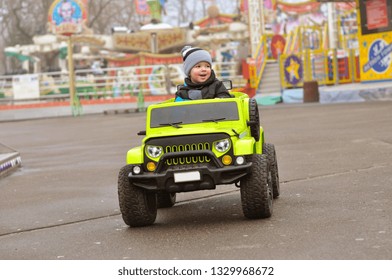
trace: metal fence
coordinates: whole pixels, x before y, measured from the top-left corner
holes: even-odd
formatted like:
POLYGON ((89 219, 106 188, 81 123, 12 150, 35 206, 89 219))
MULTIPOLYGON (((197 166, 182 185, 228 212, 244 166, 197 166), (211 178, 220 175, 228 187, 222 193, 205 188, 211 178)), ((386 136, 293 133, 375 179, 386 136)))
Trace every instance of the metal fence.
MULTIPOLYGON (((181 64, 171 64, 169 65, 158 65, 136 66, 113 68, 78 70, 75 71, 75 85, 77 94, 79 99, 102 98, 115 98, 127 96, 138 96, 141 92, 144 96, 155 95, 170 95, 175 93, 177 85, 182 84, 184 80, 184 76, 181 64)), ((12 103, 63 100, 69 99, 69 76, 67 72, 50 72, 43 73, 7 76, 0 76, 0 103, 6 104, 12 103), (33 81, 37 83, 36 87, 39 92, 35 95, 29 95, 30 88, 19 83, 20 78, 29 76, 34 77, 33 81), (21 91, 24 93, 21 97, 16 94, 16 90, 21 91)), ((239 65, 234 62, 227 62, 223 63, 214 63, 213 68, 218 78, 231 80, 234 88, 241 88, 245 86, 247 81, 238 73, 239 65)))

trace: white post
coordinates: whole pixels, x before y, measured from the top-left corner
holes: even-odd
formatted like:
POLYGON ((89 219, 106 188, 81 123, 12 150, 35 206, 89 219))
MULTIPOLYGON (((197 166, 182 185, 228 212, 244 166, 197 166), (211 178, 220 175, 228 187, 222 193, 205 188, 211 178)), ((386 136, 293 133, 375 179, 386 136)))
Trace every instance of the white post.
POLYGON ((25 60, 24 62, 23 60, 22 67, 23 69, 27 71, 28 74, 29 72, 29 63, 30 61, 29 60, 25 60))
POLYGON ((337 33, 338 33, 337 30, 336 13, 334 7, 334 3, 327 3, 328 13, 328 26, 329 44, 329 48, 334 49, 338 48, 337 47, 337 40, 338 42, 337 33))
MULTIPOLYGON (((67 73, 67 59, 65 58, 62 59, 60 55, 59 56, 59 61, 58 59, 59 66, 61 70, 62 73, 67 73)), ((60 49, 67 48, 68 48, 68 46, 66 42, 62 41, 60 44, 60 49)))
POLYGON ((248 0, 249 10, 249 19, 248 23, 250 28, 250 36, 251 52, 252 56, 254 56, 258 45, 260 41, 261 37, 263 33, 263 23, 262 19, 263 7, 260 1, 258 0, 248 0))
POLYGON ((34 69, 34 73, 40 73, 41 71, 41 61, 38 57, 34 57, 34 63, 33 65, 34 69))

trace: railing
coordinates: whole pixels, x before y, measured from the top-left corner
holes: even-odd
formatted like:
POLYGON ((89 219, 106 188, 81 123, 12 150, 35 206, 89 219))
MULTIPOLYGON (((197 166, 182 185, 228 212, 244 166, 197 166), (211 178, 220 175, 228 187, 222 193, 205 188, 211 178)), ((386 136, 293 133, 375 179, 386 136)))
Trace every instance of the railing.
POLYGON ((282 54, 279 61, 280 65, 281 84, 282 88, 293 88, 302 87, 304 81, 317 80, 319 85, 330 85, 347 83, 360 82, 359 57, 355 50, 337 52, 331 49, 327 50, 306 50, 302 52, 294 54, 282 54), (293 66, 293 68, 289 68, 288 63, 298 64, 293 66), (293 79, 287 79, 290 75, 294 75, 293 79), (289 73, 290 69, 297 72, 289 73))
MULTIPOLYGON (((176 93, 176 86, 183 83, 184 77, 181 64, 171 64, 169 65, 154 65, 99 69, 94 71, 93 69, 75 71, 75 81, 76 93, 80 99, 93 98, 114 98, 126 96, 137 96, 141 92, 144 96, 153 95, 170 95, 176 93)), ((19 98, 15 95, 15 78, 20 76, 0 76, 0 103, 6 103, 31 102, 52 100, 65 100, 69 99, 69 77, 67 72, 52 72, 48 73, 43 73, 33 74, 39 93, 31 97, 26 93, 27 97, 19 98)), ((234 87, 240 88, 245 86, 246 81, 242 76, 238 74, 239 65, 234 62, 227 62, 223 63, 214 63, 213 67, 216 74, 219 79, 231 79, 234 87)))
POLYGON ((356 9, 352 9, 338 16, 337 26, 338 26, 338 41, 340 49, 354 49, 358 48, 358 24, 357 13, 356 9))
POLYGON ((348 83, 360 82, 360 69, 358 49, 357 28, 351 27, 347 28, 343 20, 347 18, 351 20, 356 19, 356 11, 352 10, 340 17, 338 22, 339 30, 339 38, 340 46, 339 50, 327 49, 328 41, 328 28, 326 24, 322 27, 306 26, 299 26, 289 33, 286 39, 286 45, 284 51, 279 60, 280 67, 281 83, 281 88, 295 88, 303 86, 304 81, 317 80, 319 85, 328 85, 348 83), (288 66, 289 61, 290 62, 298 65, 288 66))

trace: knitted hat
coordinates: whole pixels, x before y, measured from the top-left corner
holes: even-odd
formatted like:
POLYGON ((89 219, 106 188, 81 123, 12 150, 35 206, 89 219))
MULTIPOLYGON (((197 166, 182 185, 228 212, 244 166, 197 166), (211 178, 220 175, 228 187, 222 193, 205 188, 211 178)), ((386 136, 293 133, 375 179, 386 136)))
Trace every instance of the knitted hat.
POLYGON ((194 66, 200 62, 204 61, 212 65, 212 60, 211 55, 207 51, 200 48, 188 46, 185 46, 181 51, 183 58, 183 64, 184 72, 186 76, 189 76, 191 70, 194 66))

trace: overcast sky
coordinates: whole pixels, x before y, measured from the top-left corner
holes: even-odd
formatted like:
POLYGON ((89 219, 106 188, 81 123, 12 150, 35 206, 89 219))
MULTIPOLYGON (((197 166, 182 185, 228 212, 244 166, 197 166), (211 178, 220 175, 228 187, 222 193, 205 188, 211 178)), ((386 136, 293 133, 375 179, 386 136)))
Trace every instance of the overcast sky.
MULTIPOLYGON (((236 14, 238 6, 237 1, 217 0, 213 1, 204 1, 206 8, 215 3, 219 8, 221 13, 226 14, 236 14)), ((163 15, 163 22, 176 26, 178 25, 178 19, 177 12, 178 14, 177 1, 175 0, 166 0, 166 7, 167 15, 163 15)), ((186 0, 192 10, 194 10, 193 17, 186 22, 183 22, 179 24, 188 24, 193 21, 201 20, 205 16, 203 13, 203 8, 202 1, 186 0)))

